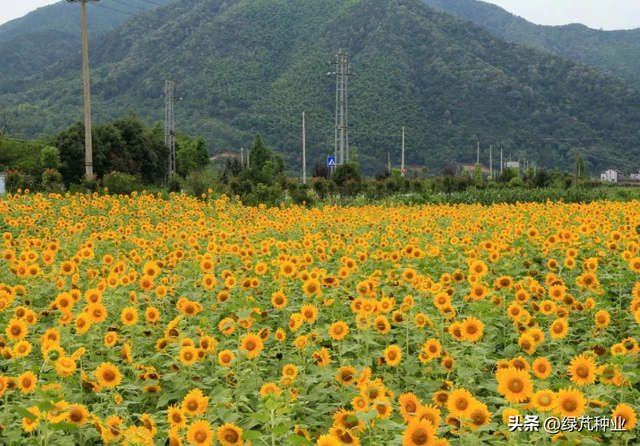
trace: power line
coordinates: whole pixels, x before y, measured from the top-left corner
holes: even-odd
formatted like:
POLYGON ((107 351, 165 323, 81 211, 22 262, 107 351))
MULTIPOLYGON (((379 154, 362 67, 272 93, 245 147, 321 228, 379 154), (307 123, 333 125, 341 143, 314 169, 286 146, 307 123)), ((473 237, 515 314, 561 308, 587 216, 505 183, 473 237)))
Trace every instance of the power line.
MULTIPOLYGON (((157 24, 162 18, 158 16, 155 16, 155 20, 140 13, 137 14, 124 11, 120 9, 111 6, 107 6, 94 2, 88 2, 88 4, 97 7, 109 10, 130 16, 130 17, 140 19, 146 21, 150 23, 157 24)), ((143 10, 144 11, 154 13, 154 10, 143 10)), ((127 6, 132 6, 122 2, 117 2, 127 6)))
POLYGON ((122 5, 138 9, 145 12, 152 12, 152 10, 151 9, 147 9, 136 6, 129 3, 124 2, 120 0, 111 0, 122 5))
POLYGON ((164 5, 154 2, 150 0, 141 0, 147 3, 155 5, 159 7, 162 7, 167 5, 164 5))

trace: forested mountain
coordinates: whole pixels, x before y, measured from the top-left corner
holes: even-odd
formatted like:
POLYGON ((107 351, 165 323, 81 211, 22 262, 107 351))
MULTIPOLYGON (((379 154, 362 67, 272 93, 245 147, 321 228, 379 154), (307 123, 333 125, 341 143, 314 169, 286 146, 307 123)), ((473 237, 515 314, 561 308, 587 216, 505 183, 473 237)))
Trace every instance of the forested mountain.
MULTIPOLYGON (((162 92, 166 78, 176 81, 176 126, 194 136, 204 136, 215 151, 236 151, 250 145, 256 131, 285 158, 289 167, 301 165, 300 114, 305 109, 308 123, 308 154, 318 160, 333 152, 335 79, 327 76, 328 64, 339 47, 349 50, 357 77, 350 80, 350 112, 351 144, 356 146, 363 170, 370 173, 385 165, 389 151, 395 164, 399 161, 401 126, 407 129, 407 163, 438 168, 457 162, 474 162, 477 139, 483 143, 483 162, 488 164, 488 145, 505 148, 505 154, 526 155, 539 165, 568 168, 572 163, 571 147, 587 147, 627 160, 640 155, 640 93, 621 80, 577 63, 504 41, 470 22, 432 8, 416 0, 179 0, 157 21, 133 19, 91 44, 93 110, 95 122, 114 119, 132 109, 149 123, 164 118, 162 92)), ((0 81, 0 111, 19 114, 20 133, 36 136, 56 132, 82 118, 81 58, 77 54, 20 83, 0 81)))
POLYGON ((487 30, 509 41, 529 46, 583 63, 623 78, 640 88, 640 29, 615 31, 595 30, 581 24, 574 24, 563 26, 550 26, 536 25, 493 4, 477 0, 421 0, 425 3, 473 22, 483 27, 487 30))
MULTIPOLYGON (((81 46, 81 9, 79 4, 71 4, 63 0, 57 3, 40 8, 22 17, 0 25, 0 78, 12 77, 19 78, 30 75, 80 50, 81 46)), ((143 10, 153 10, 159 5, 165 5, 175 0, 153 0, 153 2, 143 2, 137 1, 138 5, 118 3, 108 0, 97 5, 93 4, 88 7, 87 16, 89 38, 95 39, 119 26, 133 15, 144 14, 143 10)))

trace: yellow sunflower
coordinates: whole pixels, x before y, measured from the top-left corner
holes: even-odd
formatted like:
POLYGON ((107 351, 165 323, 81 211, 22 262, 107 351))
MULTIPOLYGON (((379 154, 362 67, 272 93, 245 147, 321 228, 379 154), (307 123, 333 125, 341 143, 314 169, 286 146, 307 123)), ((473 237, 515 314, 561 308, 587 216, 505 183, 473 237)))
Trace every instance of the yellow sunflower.
POLYGON ((588 356, 583 353, 573 358, 570 363, 568 370, 572 382, 580 386, 583 386, 587 384, 592 384, 595 382, 596 374, 596 365, 594 360, 592 357, 588 356))
POLYGON ((219 442, 224 446, 239 446, 243 444, 242 436, 243 430, 234 424, 230 423, 226 423, 219 427, 217 431, 217 437, 219 442))
POLYGON ((524 401, 531 397, 533 393, 533 382, 528 372, 513 367, 504 368, 498 369, 496 376, 498 383, 498 392, 504 396, 510 403, 519 403, 524 401))
POLYGON ((435 446, 437 439, 436 435, 437 430, 432 423, 426 420, 414 419, 410 421, 403 434, 403 446, 435 446))
POLYGON ((625 430, 630 431, 634 429, 636 425, 637 421, 637 416, 635 410, 630 406, 624 403, 621 403, 616 406, 611 415, 612 418, 617 427, 625 430))
POLYGON ((564 417, 580 417, 584 412, 586 404, 586 400, 582 392, 576 389, 570 388, 564 388, 557 392, 554 411, 564 417))
POLYGON ((385 363, 390 366, 397 366, 400 362, 402 358, 402 353, 400 348, 396 345, 389 345, 384 351, 384 355, 385 363))
POLYGON ((120 384, 122 379, 121 373, 117 366, 109 362, 105 362, 96 368, 95 374, 98 381, 101 386, 109 388, 113 388, 120 384))
POLYGON ((256 358, 259 355, 263 348, 263 342, 259 335, 251 333, 247 333, 241 340, 241 349, 242 353, 246 355, 250 359, 256 358))
POLYGON ((189 427, 187 431, 187 441, 196 445, 197 446, 212 446, 214 439, 214 433, 209 422, 205 420, 199 420, 192 423, 189 427))

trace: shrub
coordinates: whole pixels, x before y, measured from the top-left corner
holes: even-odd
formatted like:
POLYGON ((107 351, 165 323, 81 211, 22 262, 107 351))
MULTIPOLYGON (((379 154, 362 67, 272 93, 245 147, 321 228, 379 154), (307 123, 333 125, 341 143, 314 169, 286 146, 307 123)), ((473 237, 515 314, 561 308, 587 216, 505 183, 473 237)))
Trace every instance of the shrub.
POLYGON ((61 164, 59 150, 55 147, 47 146, 42 149, 41 154, 41 165, 43 169, 51 169, 55 170, 59 169, 61 164))
POLYGON ((192 196, 200 198, 210 190, 217 194, 221 194, 224 190, 224 186, 216 172, 211 169, 204 169, 199 171, 193 172, 186 177, 184 184, 185 191, 192 196))
POLYGON ((173 192, 178 193, 182 191, 184 182, 181 176, 177 174, 173 174, 169 176, 167 183, 167 188, 169 193, 173 192))
POLYGON ((7 192, 11 193, 15 193, 19 190, 34 190, 36 185, 33 177, 20 171, 16 170, 11 170, 6 173, 5 182, 5 187, 7 192))
POLYGON ((104 176, 102 183, 104 187, 108 189, 108 193, 118 195, 124 195, 131 194, 132 192, 140 190, 142 186, 138 178, 132 175, 119 172, 112 172, 104 176))
POLYGON ((55 169, 49 168, 44 170, 42 174, 42 186, 44 190, 48 192, 63 193, 65 188, 64 187, 63 178, 59 171, 55 169))

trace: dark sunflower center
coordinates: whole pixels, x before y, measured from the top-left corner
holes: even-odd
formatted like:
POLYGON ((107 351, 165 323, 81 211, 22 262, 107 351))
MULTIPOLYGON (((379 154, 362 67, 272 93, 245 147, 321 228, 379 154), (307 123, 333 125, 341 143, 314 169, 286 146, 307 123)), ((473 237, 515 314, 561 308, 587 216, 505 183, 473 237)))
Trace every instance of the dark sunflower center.
POLYGON ((584 379, 588 377, 589 375, 589 371, 588 367, 584 365, 581 365, 577 367, 576 372, 577 376, 584 379))
POLYGON ((513 392, 520 392, 522 389, 523 388, 523 384, 521 380, 519 379, 514 379, 509 385, 509 389, 513 392))
POLYGON ((577 409, 577 403, 575 400, 571 399, 568 399, 564 401, 562 405, 565 410, 571 412, 577 409))
POLYGON ((224 437, 226 441, 231 442, 229 443, 234 443, 238 441, 239 437, 237 432, 229 429, 230 430, 225 431, 224 437))
POLYGON ((427 444, 428 438, 428 434, 422 429, 418 429, 412 434, 411 438, 414 444, 419 446, 427 444))

